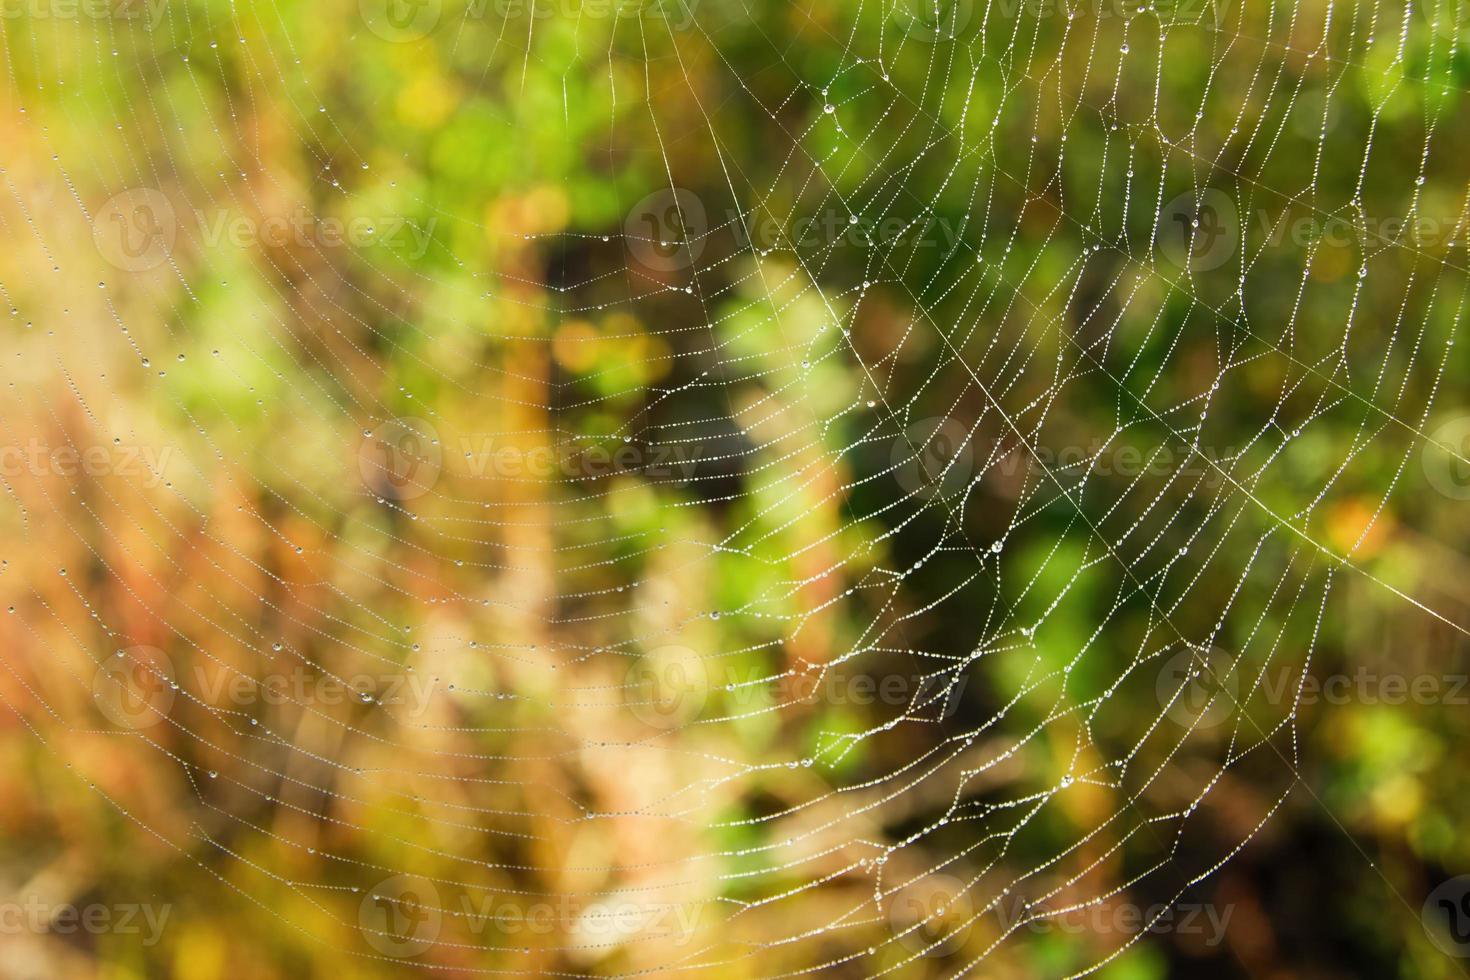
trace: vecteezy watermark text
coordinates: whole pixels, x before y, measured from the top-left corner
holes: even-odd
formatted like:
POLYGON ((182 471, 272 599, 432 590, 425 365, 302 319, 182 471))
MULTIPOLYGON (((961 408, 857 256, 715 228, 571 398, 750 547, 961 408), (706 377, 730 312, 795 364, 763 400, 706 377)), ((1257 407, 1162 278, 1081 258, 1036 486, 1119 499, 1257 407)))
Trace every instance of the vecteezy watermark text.
POLYGON ((772 703, 784 706, 815 705, 865 708, 882 705, 931 720, 951 719, 960 705, 969 677, 947 673, 869 672, 840 665, 813 664, 769 674, 753 667, 742 672, 720 667, 722 683, 717 684, 712 667, 690 648, 675 644, 656 648, 633 660, 624 675, 622 688, 625 707, 639 720, 655 728, 670 729, 694 720, 718 691, 721 712, 732 716, 759 710, 772 703))
POLYGON ((159 941, 172 910, 171 904, 155 905, 144 903, 90 903, 82 905, 47 902, 35 896, 27 896, 23 901, 0 901, 0 935, 41 934, 73 935, 78 933, 141 936, 142 946, 153 946, 159 941))
POLYGON ((176 670, 170 658, 157 648, 141 645, 117 651, 98 666, 92 680, 93 697, 98 707, 116 726, 136 730, 154 726, 169 716, 180 697, 194 698, 202 704, 239 710, 261 705, 272 706, 332 707, 353 703, 385 707, 410 718, 420 716, 429 709, 434 689, 433 680, 408 670, 374 673, 361 672, 343 676, 298 667, 257 676, 197 665, 183 671, 176 670))
POLYGON ((981 473, 1008 478, 1022 472, 1046 474, 1047 479, 1067 485, 1089 478, 1177 477, 1209 490, 1229 480, 1227 462, 1235 456, 1233 449, 1220 453, 1209 447, 1180 445, 1177 449, 1161 444, 1145 447, 1117 439, 1059 446, 1036 442, 1000 451, 996 445, 975 436, 967 425, 954 418, 937 417, 916 421, 892 442, 888 460, 895 479, 906 491, 923 497, 944 496, 962 489, 981 473))
POLYGON ((443 904, 439 888, 430 879, 401 873, 376 884, 360 901, 358 928, 371 948, 387 956, 410 957, 421 955, 437 942, 447 921, 455 924, 457 931, 479 938, 493 933, 509 940, 548 935, 575 936, 587 943, 636 936, 641 940, 658 939, 682 946, 696 935, 702 907, 677 903, 660 903, 614 895, 578 899, 565 895, 546 901, 513 900, 490 894, 460 894, 458 903, 443 904))
MULTIPOLYGON (((432 241, 437 218, 419 224, 402 215, 357 216, 345 217, 316 214, 300 205, 282 215, 252 216, 226 209, 193 210, 194 237, 201 247, 212 250, 226 245, 242 249, 258 248, 315 250, 380 248, 393 250, 412 260, 424 257, 432 241)), ((173 257, 183 223, 171 199, 154 188, 135 188, 115 194, 99 208, 92 221, 93 243, 105 261, 124 271, 141 272, 159 267, 173 257)))
POLYGON ((1323 245, 1340 248, 1358 246, 1373 250, 1388 246, 1430 251, 1462 241, 1467 229, 1459 216, 1448 218, 1420 211, 1401 214, 1378 214, 1366 212, 1274 211, 1263 209, 1242 213, 1234 196, 1219 188, 1204 188, 1197 194, 1189 191, 1173 198, 1161 208, 1155 234, 1158 250, 1169 262, 1182 269, 1206 271, 1220 267, 1239 252, 1243 241, 1252 249, 1290 247, 1301 249, 1323 245))
POLYGON ((358 471, 366 488, 379 497, 401 501, 429 494, 444 473, 472 480, 499 479, 537 481, 564 478, 568 480, 598 480, 624 473, 637 474, 650 481, 684 481, 698 479, 705 464, 717 470, 720 457, 729 453, 729 445, 704 447, 698 444, 589 438, 574 444, 525 446, 490 435, 463 434, 444 438, 433 424, 419 418, 399 416, 363 430, 357 454, 358 471))
POLYGON ((685 31, 693 25, 696 0, 470 0, 446 10, 443 0, 359 0, 359 11, 370 32, 387 41, 401 43, 418 41, 427 37, 442 25, 453 25, 458 31, 471 22, 507 23, 525 19, 542 20, 553 18, 572 20, 625 20, 631 22, 658 20, 666 22, 672 31, 685 31))
POLYGON ((165 470, 173 456, 172 447, 158 448, 127 444, 75 446, 71 445, 52 446, 33 436, 23 445, 0 446, 0 474, 6 477, 33 476, 102 476, 113 475, 139 480, 150 489, 162 482, 165 470))
POLYGON ((1350 671, 1316 675, 1304 672, 1300 665, 1280 664, 1261 667, 1240 664, 1230 654, 1216 647, 1204 652, 1190 648, 1179 651, 1167 659, 1157 675, 1156 696, 1167 717, 1184 727, 1199 730, 1217 726, 1235 714, 1242 700, 1277 706, 1346 705, 1470 705, 1470 674, 1387 670, 1361 664, 1350 671))
POLYGON ((1118 899, 1032 905, 1012 891, 985 904, 959 877, 943 874, 928 874, 897 889, 887 899, 889 926, 898 942, 913 953, 930 957, 948 956, 960 951, 981 914, 997 918, 1004 933, 1022 930, 1037 934, 1057 933, 1095 936, 1157 934, 1167 933, 1198 937, 1204 946, 1213 947, 1224 941, 1234 907, 1207 902, 1179 901, 1142 905, 1118 899))
POLYGON ((1231 0, 1060 0, 994 0, 990 4, 976 0, 895 0, 891 8, 891 17, 899 29, 913 40, 928 43, 956 40, 968 36, 978 29, 977 9, 1011 22, 1024 18, 1035 21, 1084 18, 1090 21, 1117 19, 1127 20, 1150 13, 1170 23, 1200 23, 1206 15, 1211 16, 1217 26, 1223 24, 1231 9, 1231 0))
POLYGON ((154 30, 160 28, 166 15, 168 0, 0 0, 0 20, 24 19, 34 21, 108 21, 145 23, 154 30))
MULTIPOLYGON (((765 209, 716 211, 691 189, 675 187, 656 191, 639 200, 624 217, 623 242, 633 263, 646 269, 665 273, 694 267, 710 243, 723 235, 735 249, 762 254, 777 250, 808 254, 846 248, 864 249, 901 247, 961 254, 974 249, 965 236, 977 226, 973 216, 944 214, 928 208, 914 215, 887 211, 874 215, 830 207, 806 213, 774 214, 765 209)), ((1430 251, 1462 241, 1468 230, 1459 216, 1445 217, 1419 210, 1398 214, 1357 212, 1273 211, 1262 208, 1243 213, 1235 196, 1220 188, 1207 187, 1173 196, 1163 205, 1151 227, 1129 229, 1135 247, 1155 250, 1173 266, 1198 272, 1219 268, 1239 252, 1243 241, 1252 249, 1365 246, 1372 249, 1394 246, 1430 251)))

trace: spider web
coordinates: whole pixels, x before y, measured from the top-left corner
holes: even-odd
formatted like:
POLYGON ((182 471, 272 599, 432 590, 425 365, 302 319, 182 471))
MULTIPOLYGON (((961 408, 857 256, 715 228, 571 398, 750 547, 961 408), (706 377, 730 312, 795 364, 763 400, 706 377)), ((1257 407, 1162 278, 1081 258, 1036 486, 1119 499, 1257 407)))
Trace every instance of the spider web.
POLYGON ((179 896, 209 889, 248 912, 244 931, 331 958, 509 975, 1087 974, 1131 954, 1296 795, 1311 805, 1296 728, 1299 689, 1270 686, 1283 665, 1308 675, 1324 635, 1343 643, 1332 591, 1352 579, 1388 608, 1465 630, 1372 557, 1381 519, 1429 490, 1455 496, 1463 453, 1436 406, 1460 381, 1452 347, 1466 305, 1462 7, 1381 4, 912 2, 545 5, 168 5, 111 8, 105 16, 7 18, 6 300, 14 345, 4 441, 70 448, 82 463, 7 469, 12 642, 35 657, 8 663, 4 703, 62 769, 115 809, 124 835, 171 866, 179 896), (1127 929, 1096 926, 1123 905, 1144 910, 1127 929))

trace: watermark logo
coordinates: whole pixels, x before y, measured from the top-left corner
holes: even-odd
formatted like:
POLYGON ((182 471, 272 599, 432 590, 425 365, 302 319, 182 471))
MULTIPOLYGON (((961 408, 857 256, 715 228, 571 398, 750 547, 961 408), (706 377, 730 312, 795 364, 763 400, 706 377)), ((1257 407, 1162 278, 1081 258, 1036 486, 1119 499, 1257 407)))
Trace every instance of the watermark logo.
POLYGON ((369 945, 384 955, 401 958, 417 956, 430 948, 438 938, 442 923, 442 912, 438 890, 431 881, 415 875, 401 874, 384 880, 369 891, 360 904, 358 918, 359 928, 369 945))
POLYGON ((1428 27, 1432 30, 1445 36, 1453 36, 1470 24, 1470 4, 1463 0, 1415 0, 1413 6, 1428 27))
POLYGON ((1161 210, 1156 231, 1159 250, 1168 261, 1180 269, 1190 271, 1206 271, 1219 267, 1235 253, 1240 240, 1240 225, 1238 211, 1232 198, 1220 189, 1207 188, 1197 197, 1190 191, 1171 199, 1161 210))
POLYGON ((1470 875, 1460 875, 1441 883, 1425 900, 1421 913, 1423 927, 1434 945, 1447 955, 1456 958, 1470 958, 1470 875))
POLYGON ((666 730, 676 728, 694 719, 704 707, 709 691, 709 679, 706 665, 694 651, 685 646, 669 645, 649 651, 630 666, 624 677, 623 688, 624 704, 635 717, 651 727, 666 730))
POLYGON ((956 420, 948 418, 930 418, 915 423, 906 429, 904 436, 895 441, 890 454, 896 480, 906 491, 924 497, 946 496, 965 487, 973 474, 974 456, 967 429, 956 420))
POLYGON ((708 225, 707 212, 701 199, 693 191, 676 187, 658 191, 644 197, 630 210, 624 221, 624 240, 633 259, 650 271, 667 273, 689 268, 696 263, 704 250, 708 225))
POLYGON ((419 40, 429 35, 437 25, 441 16, 442 0, 359 0, 359 11, 369 30, 382 39, 394 43, 401 43, 419 40))
POLYGON ((893 8, 893 17, 904 34, 913 40, 928 43, 938 43, 957 39, 969 24, 974 12, 974 0, 897 0, 893 8))
POLYGON ((1422 451, 1422 463, 1425 474, 1431 486, 1446 497, 1457 500, 1470 499, 1470 450, 1470 416, 1461 416, 1439 425, 1422 451))
POLYGON ((1211 648, 1206 651, 1187 646, 1172 656, 1165 662, 1156 679, 1156 697, 1166 716, 1183 727, 1198 730, 1211 728, 1226 720, 1235 709, 1238 684, 1233 658, 1219 648, 1211 648))
POLYGON ((442 468, 442 449, 436 430, 428 423, 417 417, 392 418, 365 433, 358 451, 359 472, 367 488, 380 498, 398 501, 413 499, 429 492, 436 483, 442 468))
POLYGON ((109 720, 119 727, 135 730, 151 727, 166 717, 173 704, 178 686, 171 661, 160 649, 141 645, 119 650, 104 661, 93 676, 92 689, 94 701, 109 720))
POLYGON ((110 264, 126 272, 144 272, 161 266, 171 256, 178 232, 178 223, 172 204, 162 192, 151 188, 136 188, 121 192, 108 199, 97 212, 92 224, 93 242, 102 258, 110 264))
POLYGON ((931 874, 902 887, 889 898, 887 912, 889 927, 899 944, 911 952, 922 956, 937 957, 950 955, 962 948, 974 918, 973 903, 963 882, 951 875, 931 874))

